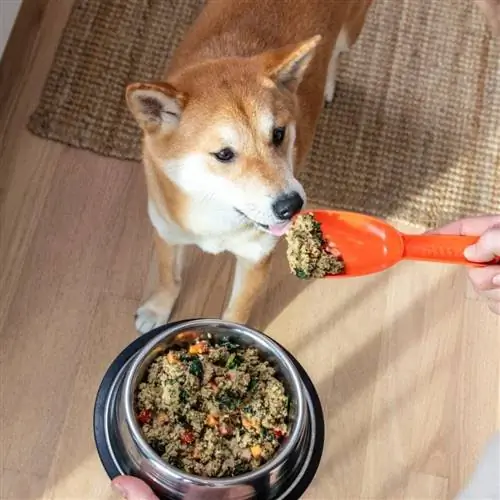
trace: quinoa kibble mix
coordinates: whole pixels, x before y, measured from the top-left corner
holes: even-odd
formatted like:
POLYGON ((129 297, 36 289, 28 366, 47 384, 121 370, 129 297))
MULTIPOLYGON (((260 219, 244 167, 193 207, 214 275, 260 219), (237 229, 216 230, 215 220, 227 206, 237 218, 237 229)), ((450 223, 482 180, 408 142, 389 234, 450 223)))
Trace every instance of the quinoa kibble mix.
POLYGON ((210 339, 198 340, 185 348, 171 349, 153 361, 136 393, 136 405, 137 419, 147 442, 169 464, 194 475, 213 477, 231 477, 255 470, 274 456, 288 432, 288 409, 289 401, 283 385, 275 376, 275 370, 268 362, 262 360, 257 349, 253 347, 243 347, 226 339, 216 344, 210 339))
POLYGON ((329 243, 324 239, 320 223, 315 219, 313 214, 301 214, 295 219, 286 235, 287 246, 287 257, 291 271, 298 277, 302 279, 321 278, 327 275, 332 275, 343 274, 345 271, 345 264, 340 254, 333 244, 329 243))

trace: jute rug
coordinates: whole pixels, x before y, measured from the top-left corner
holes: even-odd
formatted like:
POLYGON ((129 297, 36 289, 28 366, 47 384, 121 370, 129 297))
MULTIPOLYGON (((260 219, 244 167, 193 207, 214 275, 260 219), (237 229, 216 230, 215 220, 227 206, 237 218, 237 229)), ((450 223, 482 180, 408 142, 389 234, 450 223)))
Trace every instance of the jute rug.
MULTIPOLYGON (((322 113, 314 147, 302 177, 312 205, 361 211, 427 228, 458 216, 500 211, 500 69, 499 48, 489 35, 481 15, 470 0, 375 0, 364 31, 354 50, 343 59, 334 104, 322 113)), ((124 104, 123 93, 127 82, 161 77, 172 52, 201 6, 201 0, 77 0, 63 35, 39 104, 28 126, 36 135, 109 156, 131 160, 140 160, 140 134, 124 104)))

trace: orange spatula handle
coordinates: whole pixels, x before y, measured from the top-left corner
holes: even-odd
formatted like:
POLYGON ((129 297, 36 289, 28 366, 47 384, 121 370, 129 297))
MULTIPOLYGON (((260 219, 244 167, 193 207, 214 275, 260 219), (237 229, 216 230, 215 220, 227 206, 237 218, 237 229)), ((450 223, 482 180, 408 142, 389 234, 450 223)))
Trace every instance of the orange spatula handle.
POLYGON ((477 242, 478 238, 477 236, 434 235, 403 235, 403 239, 405 247, 403 258, 405 259, 467 265, 470 266, 482 266, 496 264, 500 263, 500 257, 498 257, 492 262, 481 264, 472 263, 464 257, 464 250, 469 246, 477 242))

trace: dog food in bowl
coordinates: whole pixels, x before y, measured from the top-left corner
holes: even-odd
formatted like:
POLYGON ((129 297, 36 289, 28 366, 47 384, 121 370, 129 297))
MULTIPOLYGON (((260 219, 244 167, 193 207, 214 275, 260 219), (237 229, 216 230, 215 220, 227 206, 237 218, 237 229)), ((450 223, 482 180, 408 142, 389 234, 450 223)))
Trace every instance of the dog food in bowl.
POLYGON ((136 392, 135 398, 136 416, 146 441, 165 462, 186 472, 200 476, 221 478, 235 476, 255 470, 275 455, 288 431, 289 400, 283 384, 276 376, 274 368, 268 362, 264 361, 256 348, 241 346, 227 339, 215 343, 209 335, 203 340, 199 339, 184 347, 178 346, 169 349, 152 362, 136 392))
POLYGON ((340 254, 333 244, 326 241, 323 236, 320 223, 316 220, 312 214, 300 214, 293 222, 286 236, 286 240, 288 245, 287 252, 287 257, 291 271, 298 277, 302 279, 321 278, 327 275, 336 275, 345 273, 345 264, 340 254))

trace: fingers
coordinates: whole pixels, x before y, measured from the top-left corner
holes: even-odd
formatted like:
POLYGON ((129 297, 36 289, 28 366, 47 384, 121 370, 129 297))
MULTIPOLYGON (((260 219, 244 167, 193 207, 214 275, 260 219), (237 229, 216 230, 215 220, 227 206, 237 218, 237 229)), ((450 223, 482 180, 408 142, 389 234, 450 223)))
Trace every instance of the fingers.
POLYGON ((137 478, 129 476, 119 476, 112 481, 113 488, 126 500, 159 500, 158 498, 147 484, 137 478))
POLYGON ((489 267, 469 269, 469 277, 476 292, 482 297, 488 300, 490 309, 497 314, 500 314, 500 266, 489 266, 489 267))
MULTIPOLYGON (((112 486, 120 496, 126 500, 160 500, 145 482, 135 477, 129 476, 119 476, 112 481, 112 486)), ((186 500, 222 500, 232 498, 248 498, 254 495, 254 489, 248 485, 244 485, 233 488, 228 494, 223 494, 219 491, 212 491, 202 488, 194 486, 182 497, 186 500)))
POLYGON ((465 257, 470 261, 479 263, 484 262, 488 262, 494 259, 498 256, 500 256, 500 227, 493 227, 482 234, 477 243, 469 247, 465 251, 465 257))
MULTIPOLYGON (((464 255, 469 262, 482 263, 489 262, 500 256, 500 215, 496 215, 473 217, 464 219, 451 223, 431 232, 435 234, 451 234, 458 235, 479 236, 477 242, 466 249, 464 255)), ((500 314, 500 265, 490 265, 480 268, 473 268, 469 270, 469 277, 475 290, 479 295, 488 300, 490 309, 495 313, 500 314)))
POLYGON ((496 301, 490 301, 489 304, 489 309, 494 313, 498 315, 500 315, 500 302, 496 301))
POLYGON ((496 226, 500 225, 500 215, 489 215, 485 216, 480 216, 467 218, 456 221, 434 230, 428 232, 430 234, 446 234, 475 236, 479 236, 489 229, 496 226))
POLYGON ((476 290, 480 292, 497 289, 500 289, 500 266, 487 266, 480 268, 473 268, 469 270, 469 277, 476 290))

